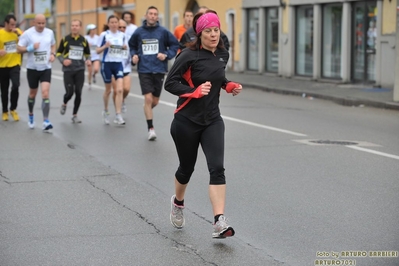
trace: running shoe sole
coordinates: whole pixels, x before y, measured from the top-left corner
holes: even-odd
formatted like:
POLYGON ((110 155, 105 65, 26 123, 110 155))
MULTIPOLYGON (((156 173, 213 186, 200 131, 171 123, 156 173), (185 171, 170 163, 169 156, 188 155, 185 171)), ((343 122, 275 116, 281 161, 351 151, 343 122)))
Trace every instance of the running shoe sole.
POLYGON ((225 239, 227 237, 231 237, 235 235, 235 232, 233 228, 231 227, 229 227, 219 233, 213 233, 212 236, 213 238, 218 239, 225 239))

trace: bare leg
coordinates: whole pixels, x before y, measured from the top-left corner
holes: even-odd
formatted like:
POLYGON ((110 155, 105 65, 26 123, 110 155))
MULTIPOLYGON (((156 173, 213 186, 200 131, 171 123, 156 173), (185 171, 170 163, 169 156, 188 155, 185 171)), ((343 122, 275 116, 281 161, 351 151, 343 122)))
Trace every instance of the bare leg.
POLYGON ((87 66, 88 76, 88 83, 91 84, 92 82, 91 83, 92 79, 92 69, 94 68, 90 65, 91 66, 87 66))
POLYGON ((41 85, 42 98, 44 99, 48 99, 49 97, 50 83, 48 82, 42 82, 41 85))
POLYGON ((182 201, 184 198, 186 189, 188 184, 184 184, 184 185, 179 183, 175 177, 175 191, 176 199, 180 201, 182 201))
POLYGON ((112 95, 114 106, 116 106, 115 103, 116 94, 117 86, 116 82, 113 76, 112 78, 112 82, 111 80, 112 87, 112 91, 113 91, 112 95))
POLYGON ((104 110, 108 111, 108 108, 109 96, 111 92, 111 83, 106 83, 105 86, 105 90, 103 96, 104 106, 104 110))
POLYGON ((125 99, 128 95, 130 91, 131 83, 131 79, 130 75, 128 75, 123 78, 123 99, 125 99))
POLYGON ((219 214, 224 214, 225 201, 226 191, 226 185, 209 185, 209 194, 213 210, 214 217, 215 216, 219 214))
POLYGON ((120 114, 121 112, 122 103, 123 99, 123 80, 122 78, 118 78, 116 81, 116 91, 113 92, 116 94, 115 99, 115 110, 117 114, 120 114))
POLYGON ((144 111, 146 119, 149 120, 153 119, 153 114, 152 109, 157 105, 159 101, 159 97, 156 97, 151 94, 153 93, 149 93, 144 95, 144 111))
POLYGON ((90 74, 95 75, 99 72, 100 65, 100 62, 101 61, 98 60, 94 61, 92 65, 93 65, 93 72, 90 74))

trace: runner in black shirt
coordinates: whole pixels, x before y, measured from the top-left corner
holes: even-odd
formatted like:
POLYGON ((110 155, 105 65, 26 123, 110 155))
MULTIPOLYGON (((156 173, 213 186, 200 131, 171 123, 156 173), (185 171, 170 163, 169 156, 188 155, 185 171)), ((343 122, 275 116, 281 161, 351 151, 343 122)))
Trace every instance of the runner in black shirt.
POLYGON ((165 85, 166 90, 179 97, 174 119, 171 126, 171 134, 175 143, 180 163, 175 175, 175 194, 171 199, 171 210, 170 219, 173 226, 181 229, 185 223, 183 212, 185 191, 195 166, 199 145, 201 145, 206 157, 210 175, 209 194, 213 209, 215 224, 212 238, 223 238, 234 235, 234 229, 228 224, 224 214, 226 187, 224 171, 224 123, 219 111, 219 97, 221 88, 234 95, 240 94, 242 88, 240 84, 228 81, 225 76, 225 68, 229 58, 229 54, 223 46, 220 36, 220 22, 216 12, 209 10, 204 14, 200 13, 195 16, 193 25, 197 33, 197 40, 192 46, 182 51, 176 59, 168 75, 165 85))
POLYGON ((63 66, 62 69, 64 73, 64 84, 66 92, 63 98, 63 103, 60 109, 61 116, 65 114, 68 102, 72 97, 75 94, 74 106, 71 119, 73 123, 81 123, 81 120, 77 116, 81 101, 81 96, 85 78, 85 64, 90 67, 91 63, 89 42, 83 36, 79 34, 82 24, 81 20, 72 20, 71 25, 71 33, 63 38, 60 43, 57 52, 57 57, 63 66))

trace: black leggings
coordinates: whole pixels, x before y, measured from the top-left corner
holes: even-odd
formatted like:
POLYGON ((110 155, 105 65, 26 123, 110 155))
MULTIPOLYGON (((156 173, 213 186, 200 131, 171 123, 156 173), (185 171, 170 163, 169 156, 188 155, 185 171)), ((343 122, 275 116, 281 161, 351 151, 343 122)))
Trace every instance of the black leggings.
POLYGON ((171 134, 175 143, 179 159, 179 166, 175 174, 176 178, 180 184, 187 184, 191 178, 197 158, 198 150, 200 144, 205 155, 210 175, 210 180, 209 184, 216 185, 226 184, 224 172, 224 134, 225 128, 223 119, 220 117, 209 125, 205 126, 199 125, 181 115, 176 114, 171 126, 171 134))
POLYGON ((65 71, 64 74, 64 84, 66 91, 64 95, 64 104, 67 104, 68 102, 72 97, 75 92, 75 98, 73 112, 74 115, 77 114, 81 101, 81 97, 83 85, 84 85, 85 75, 84 70, 80 70, 76 71, 65 71))
POLYGON ((0 85, 1 91, 2 107, 3 113, 9 112, 8 111, 8 107, 9 91, 10 79, 12 84, 10 96, 10 110, 15 110, 17 107, 18 100, 19 96, 20 76, 20 65, 12 67, 0 68, 0 85))

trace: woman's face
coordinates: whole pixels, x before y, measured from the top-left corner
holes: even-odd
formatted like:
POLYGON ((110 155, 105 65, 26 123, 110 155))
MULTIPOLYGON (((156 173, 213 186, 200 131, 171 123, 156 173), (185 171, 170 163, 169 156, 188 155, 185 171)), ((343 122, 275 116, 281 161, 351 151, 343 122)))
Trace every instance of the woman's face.
POLYGON ((112 31, 117 31, 118 29, 119 24, 119 20, 116 18, 111 18, 110 20, 109 18, 108 25, 109 29, 112 31))
POLYGON ((201 43, 204 48, 210 50, 215 50, 218 45, 220 38, 220 29, 217 27, 211 27, 203 30, 200 37, 201 39, 201 43))

